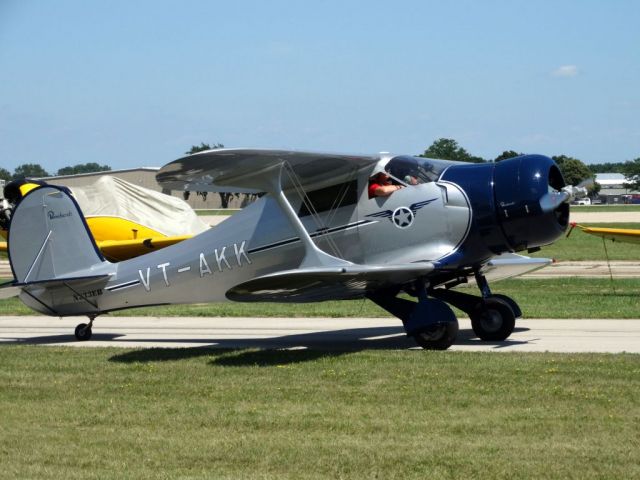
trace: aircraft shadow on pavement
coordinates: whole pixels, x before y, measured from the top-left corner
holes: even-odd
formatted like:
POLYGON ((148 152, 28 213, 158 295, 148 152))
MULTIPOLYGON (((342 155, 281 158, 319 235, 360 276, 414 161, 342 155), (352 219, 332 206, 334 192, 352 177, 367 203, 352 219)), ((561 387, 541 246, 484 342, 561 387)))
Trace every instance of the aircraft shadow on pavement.
MULTIPOLYGON (((366 350, 403 350, 416 347, 415 342, 406 336, 402 327, 377 327, 291 335, 264 339, 228 339, 217 341, 211 346, 184 348, 160 348, 140 349, 112 356, 109 361, 128 363, 173 361, 204 356, 213 356, 212 364, 226 366, 269 366, 303 362, 325 357, 338 356, 366 350)), ((501 342, 482 342, 476 337, 471 329, 461 329, 456 344, 469 345, 485 344, 499 348, 528 342, 508 340, 501 342)), ((517 328, 516 331, 527 331, 527 328, 517 328)))
MULTIPOLYGON (((210 345, 178 348, 166 347, 142 348, 111 356, 110 361, 125 363, 174 361, 205 356, 212 356, 211 364, 231 366, 268 366, 309 361, 324 357, 337 356, 365 350, 403 350, 416 347, 414 340, 406 336, 402 327, 373 327, 338 330, 288 335, 278 337, 250 339, 242 338, 209 339, 197 338, 163 339, 159 342, 168 345, 175 343, 184 344, 210 342, 210 345)), ((1 342, 0 345, 73 345, 79 343, 73 335, 50 335, 15 339, 1 342)), ((499 342, 483 342, 476 338, 471 329, 460 329, 455 345, 485 345, 501 348, 528 342, 510 340, 499 342)), ((116 341, 121 345, 128 342, 138 344, 146 342, 154 343, 160 341, 155 338, 129 338, 125 335, 114 333, 94 333, 90 341, 116 341)), ((527 331, 529 329, 516 327, 515 332, 527 331)))

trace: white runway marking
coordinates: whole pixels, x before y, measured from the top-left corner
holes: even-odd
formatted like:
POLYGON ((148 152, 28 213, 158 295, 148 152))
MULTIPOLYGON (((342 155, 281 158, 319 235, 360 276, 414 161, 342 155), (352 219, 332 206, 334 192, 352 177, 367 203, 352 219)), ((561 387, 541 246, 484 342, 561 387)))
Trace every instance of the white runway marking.
MULTIPOLYGON (((364 349, 406 349, 415 347, 414 341, 406 337, 399 321, 393 319, 343 318, 218 318, 142 317, 99 317, 94 325, 92 340, 85 342, 76 341, 72 333, 76 325, 87 320, 82 317, 62 319, 36 316, 30 317, 0 317, 0 347, 5 344, 63 345, 81 347, 197 347, 207 346, 219 348, 294 348, 359 350, 364 349)), ((573 352, 640 353, 640 319, 570 320, 544 319, 519 320, 511 337, 505 342, 483 342, 474 337, 468 319, 461 319, 458 339, 451 350, 468 351, 520 352, 573 352)))

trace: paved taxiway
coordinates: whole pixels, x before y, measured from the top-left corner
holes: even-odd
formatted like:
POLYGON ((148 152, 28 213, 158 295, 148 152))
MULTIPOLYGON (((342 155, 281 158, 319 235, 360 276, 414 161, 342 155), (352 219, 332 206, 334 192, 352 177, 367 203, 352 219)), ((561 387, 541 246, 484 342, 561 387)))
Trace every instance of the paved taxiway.
POLYGON ((551 264, 543 268, 524 275, 520 278, 544 278, 567 277, 594 277, 635 278, 640 277, 640 261, 560 261, 551 264))
MULTIPOLYGON (((289 349, 304 348, 327 350, 400 349, 414 348, 416 344, 405 336, 398 321, 384 318, 217 318, 141 317, 99 317, 94 326, 92 341, 78 343, 73 336, 74 325, 87 320, 80 318, 67 318, 63 319, 35 316, 0 316, 0 346, 10 344, 62 345, 82 347, 191 347, 289 349)), ((640 353, 640 319, 574 320, 540 319, 519 320, 511 337, 505 342, 482 342, 473 337, 468 319, 461 319, 459 338, 451 350, 466 351, 520 352, 573 352, 640 353)))
POLYGON ((604 211, 595 211, 591 212, 589 211, 581 210, 579 211, 571 211, 570 216, 570 221, 578 223, 622 223, 626 222, 629 223, 640 222, 640 212, 636 211, 614 211, 610 212, 604 211))

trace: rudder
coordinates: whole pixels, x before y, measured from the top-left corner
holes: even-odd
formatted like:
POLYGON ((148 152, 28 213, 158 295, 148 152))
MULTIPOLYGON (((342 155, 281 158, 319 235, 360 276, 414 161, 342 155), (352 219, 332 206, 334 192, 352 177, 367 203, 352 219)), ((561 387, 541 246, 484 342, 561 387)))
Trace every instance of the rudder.
POLYGON ((41 282, 59 278, 91 275, 103 270, 99 267, 108 264, 101 255, 88 228, 78 205, 65 189, 50 185, 32 190, 24 197, 16 208, 11 219, 8 238, 8 249, 10 262, 17 283, 41 282))

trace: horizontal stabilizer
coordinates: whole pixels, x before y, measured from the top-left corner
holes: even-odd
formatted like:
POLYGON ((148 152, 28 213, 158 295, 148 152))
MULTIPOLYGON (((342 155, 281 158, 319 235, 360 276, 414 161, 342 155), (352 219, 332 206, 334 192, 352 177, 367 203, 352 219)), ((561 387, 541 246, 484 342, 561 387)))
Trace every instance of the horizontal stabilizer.
POLYGON ((23 283, 15 283, 13 288, 19 289, 24 297, 20 297, 24 301, 28 298, 37 303, 41 307, 37 309, 50 315, 64 316, 70 314, 63 310, 59 310, 59 306, 56 301, 56 298, 60 298, 60 293, 72 294, 74 298, 75 314, 89 314, 93 312, 99 312, 98 306, 87 290, 95 292, 100 290, 105 287, 111 277, 109 274, 97 275, 61 278, 23 283))
POLYGON ((416 279, 433 271, 434 265, 428 262, 397 265, 373 266, 353 265, 342 267, 320 268, 308 268, 284 271, 255 278, 232 288, 225 294, 230 300, 244 302, 307 302, 331 300, 361 298, 368 292, 392 286, 398 286, 416 279))
POLYGON ((106 274, 102 274, 100 275, 77 276, 71 277, 63 277, 54 279, 44 280, 22 283, 18 282, 11 284, 16 287, 24 287, 37 286, 46 288, 56 286, 66 285, 72 287, 78 285, 84 287, 93 285, 99 283, 106 283, 112 275, 106 274))
POLYGON ((0 300, 2 300, 14 297, 20 294, 22 288, 16 286, 11 282, 0 285, 0 300))
POLYGON ((0 299, 4 299, 13 297, 19 295, 23 288, 32 287, 48 288, 50 287, 65 286, 70 288, 91 286, 97 284, 102 283, 106 284, 111 276, 112 275, 100 275, 80 277, 65 278, 61 278, 53 280, 47 280, 24 283, 10 282, 0 285, 0 299))

